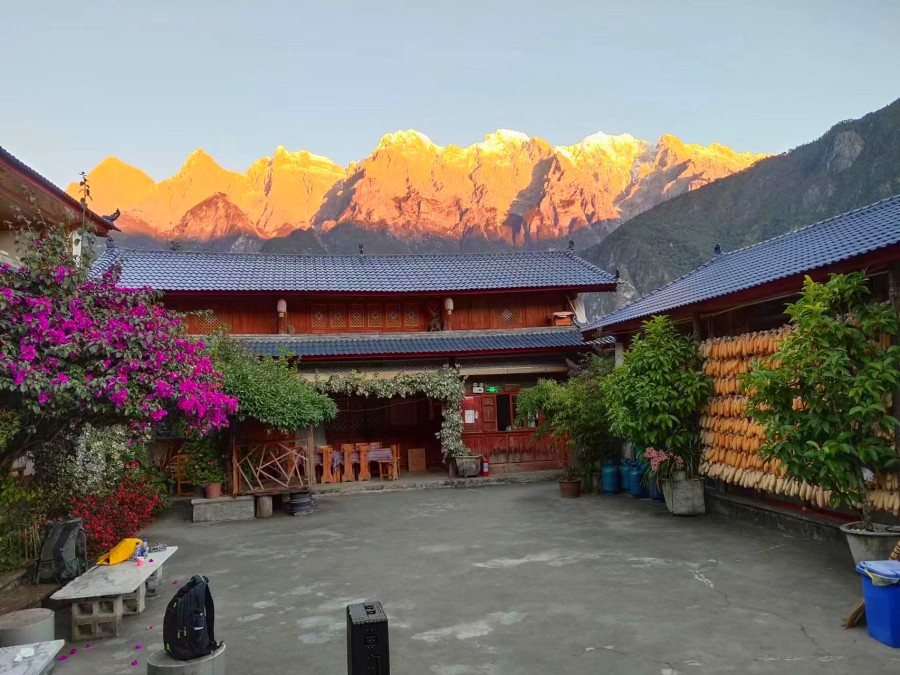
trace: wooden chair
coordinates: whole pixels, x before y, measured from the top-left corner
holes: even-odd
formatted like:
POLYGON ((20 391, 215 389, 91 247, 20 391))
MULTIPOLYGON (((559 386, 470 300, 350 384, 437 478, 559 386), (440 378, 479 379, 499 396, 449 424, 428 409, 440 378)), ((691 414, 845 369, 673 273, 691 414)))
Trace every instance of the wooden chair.
POLYGON ((359 454, 359 466, 358 481, 367 481, 371 479, 368 457, 368 452, 370 447, 370 443, 355 443, 356 450, 359 454))
POLYGON ((399 468, 400 458, 400 453, 399 444, 390 444, 392 459, 388 461, 381 460, 378 462, 379 468, 379 477, 383 480, 386 474, 389 476, 391 480, 398 480, 400 472, 399 468))
POLYGON ((340 477, 335 478, 335 473, 332 469, 332 446, 328 445, 323 445, 318 448, 322 456, 322 468, 321 483, 334 483, 340 481, 340 477))
POLYGON ((344 443, 346 444, 341 444, 341 451, 343 454, 343 464, 341 470, 341 482, 351 482, 355 481, 355 477, 353 469, 352 454, 354 450, 354 444, 344 443))
POLYGON ((175 485, 176 495, 180 497, 186 494, 193 494, 193 490, 186 490, 183 486, 189 486, 194 487, 186 477, 186 468, 189 458, 189 454, 185 453, 179 453, 174 455, 169 459, 168 466, 168 471, 171 475, 175 485))

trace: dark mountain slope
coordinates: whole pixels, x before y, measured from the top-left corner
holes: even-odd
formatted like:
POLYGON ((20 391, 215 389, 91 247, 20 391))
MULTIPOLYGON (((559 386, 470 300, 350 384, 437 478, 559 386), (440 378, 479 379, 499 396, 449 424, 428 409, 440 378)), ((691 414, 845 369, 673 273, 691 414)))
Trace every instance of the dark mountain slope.
POLYGON ((634 286, 628 290, 632 296, 645 293, 695 268, 710 258, 717 243, 727 252, 881 199, 900 192, 900 104, 899 100, 858 120, 840 122, 817 140, 784 154, 766 159, 746 170, 660 204, 626 222, 602 242, 582 252, 583 256, 605 269, 618 268, 625 280, 634 286))

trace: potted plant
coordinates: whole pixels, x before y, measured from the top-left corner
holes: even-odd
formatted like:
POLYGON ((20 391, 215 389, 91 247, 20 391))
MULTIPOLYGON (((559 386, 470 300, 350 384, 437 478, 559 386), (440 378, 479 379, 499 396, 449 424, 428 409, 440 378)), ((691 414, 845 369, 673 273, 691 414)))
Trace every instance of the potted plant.
POLYGON ((577 467, 567 467, 563 473, 559 480, 560 495, 564 498, 580 498, 583 478, 581 470, 577 467))
POLYGON ((667 507, 674 515, 697 515, 705 512, 703 482, 699 475, 699 465, 701 456, 698 412, 711 393, 711 383, 704 373, 696 342, 693 338, 679 334, 669 317, 659 316, 645 322, 639 335, 635 337, 620 367, 616 368, 603 382, 603 393, 609 408, 610 426, 613 432, 630 439, 635 446, 645 447, 659 454, 655 471, 651 457, 643 456, 651 462, 651 480, 657 480, 666 498, 667 507))
POLYGON ((848 506, 858 511, 861 519, 842 527, 855 561, 886 559, 900 536, 900 529, 874 524, 869 487, 876 473, 900 469, 900 459, 893 439, 898 421, 891 416, 887 401, 900 387, 900 346, 885 338, 900 332, 900 320, 892 306, 872 301, 863 273, 833 276, 825 284, 806 279, 800 299, 786 307, 792 329, 769 361, 756 361, 742 383, 749 396, 749 414, 764 427, 765 439, 760 451, 763 458, 776 460, 785 476, 823 489, 831 507, 848 506))
POLYGON ((560 465, 567 468, 560 482, 561 495, 568 497, 579 497, 583 483, 585 491, 592 492, 594 476, 604 459, 618 459, 621 454, 621 440, 610 431, 606 401, 601 394, 602 382, 614 368, 611 356, 598 354, 589 357, 576 374, 563 384, 551 379, 540 379, 535 386, 520 391, 517 398, 517 425, 521 427, 534 426, 536 439, 549 439, 557 453, 560 465))
POLYGON ((472 477, 476 476, 480 473, 482 460, 482 456, 473 454, 467 451, 467 454, 459 454, 451 456, 451 471, 455 471, 456 476, 463 477, 472 477))
POLYGON ((221 484, 226 479, 221 454, 212 439, 204 438, 184 444, 183 449, 191 454, 185 468, 186 478, 194 485, 203 487, 204 497, 208 499, 214 499, 221 496, 221 484))

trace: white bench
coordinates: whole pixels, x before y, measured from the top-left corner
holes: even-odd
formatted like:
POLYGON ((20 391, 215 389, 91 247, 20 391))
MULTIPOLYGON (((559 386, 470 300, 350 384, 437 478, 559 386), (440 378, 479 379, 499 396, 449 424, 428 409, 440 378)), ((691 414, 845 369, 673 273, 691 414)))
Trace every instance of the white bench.
POLYGON ((140 614, 144 609, 148 581, 158 585, 162 566, 177 550, 178 546, 169 546, 166 550, 149 553, 145 565, 139 567, 135 561, 127 561, 114 565, 98 565, 72 581, 51 596, 53 600, 71 602, 72 620, 72 640, 99 639, 118 636, 123 615, 140 614))

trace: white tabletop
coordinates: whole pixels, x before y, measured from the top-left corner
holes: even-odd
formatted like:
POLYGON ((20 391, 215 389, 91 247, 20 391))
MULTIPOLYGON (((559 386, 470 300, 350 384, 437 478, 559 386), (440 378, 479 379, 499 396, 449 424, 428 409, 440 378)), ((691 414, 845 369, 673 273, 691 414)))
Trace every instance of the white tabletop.
POLYGON ((65 643, 63 639, 43 642, 0 648, 0 675, 40 675, 54 659, 65 643), (35 653, 31 656, 23 659, 19 662, 13 661, 23 647, 33 649, 35 653))
POLYGON ((178 546, 168 546, 165 551, 149 552, 144 566, 139 567, 133 560, 113 565, 98 565, 72 581, 51 596, 55 600, 73 600, 131 593, 138 589, 163 563, 177 551, 178 546), (154 562, 148 562, 151 558, 154 562))

